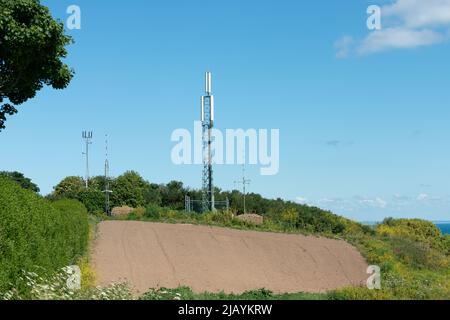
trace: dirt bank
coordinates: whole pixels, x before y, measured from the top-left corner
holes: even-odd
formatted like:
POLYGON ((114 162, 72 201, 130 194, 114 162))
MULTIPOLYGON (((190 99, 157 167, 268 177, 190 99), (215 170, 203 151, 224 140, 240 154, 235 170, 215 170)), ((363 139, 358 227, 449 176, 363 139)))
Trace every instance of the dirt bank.
POLYGON ((248 290, 266 288, 278 293, 293 292, 323 292, 346 286, 363 284, 368 275, 366 273, 367 264, 357 250, 346 242, 342 241, 307 236, 234 230, 214 227, 126 221, 107 221, 100 224, 93 252, 93 259, 99 285, 104 285, 112 282, 127 281, 140 293, 149 288, 164 287, 174 288, 183 285, 188 286, 197 292, 207 291, 212 292, 221 291, 239 293, 248 290))

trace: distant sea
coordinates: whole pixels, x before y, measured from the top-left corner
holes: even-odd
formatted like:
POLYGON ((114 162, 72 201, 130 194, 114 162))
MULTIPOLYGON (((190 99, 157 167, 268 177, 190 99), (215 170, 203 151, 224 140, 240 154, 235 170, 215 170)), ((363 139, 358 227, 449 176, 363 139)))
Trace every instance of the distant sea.
MULTIPOLYGON (((437 227, 441 230, 443 234, 450 234, 450 221, 440 221, 438 222, 434 222, 437 227)), ((371 226, 373 226, 379 223, 380 222, 361 222, 364 224, 371 226)))
POLYGON ((445 234, 450 234, 450 222, 447 222, 443 223, 436 223, 437 227, 441 229, 441 231, 445 234))

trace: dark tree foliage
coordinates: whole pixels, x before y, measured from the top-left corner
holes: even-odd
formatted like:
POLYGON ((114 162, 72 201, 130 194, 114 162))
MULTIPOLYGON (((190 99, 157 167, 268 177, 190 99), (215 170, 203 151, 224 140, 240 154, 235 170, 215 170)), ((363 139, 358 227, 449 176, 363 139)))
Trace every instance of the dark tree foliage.
POLYGON ((39 0, 0 0, 0 131, 5 128, 6 117, 17 113, 16 106, 21 104, 34 97, 39 90, 45 85, 51 86, 55 89, 63 89, 68 85, 73 76, 73 71, 61 60, 67 56, 66 46, 72 42, 71 37, 64 35, 64 25, 52 18, 48 8, 40 4, 39 0))
POLYGON ((178 181, 171 181, 166 185, 162 187, 161 196, 162 194, 162 205, 165 207, 169 207, 173 209, 180 210, 184 209, 185 204, 184 203, 185 199, 186 191, 183 186, 183 183, 178 181))
POLYGON ((10 172, 2 171, 1 173, 0 171, 0 176, 8 177, 9 178, 17 183, 24 189, 30 190, 38 194, 40 190, 39 187, 28 178, 23 175, 22 173, 18 172, 10 172))

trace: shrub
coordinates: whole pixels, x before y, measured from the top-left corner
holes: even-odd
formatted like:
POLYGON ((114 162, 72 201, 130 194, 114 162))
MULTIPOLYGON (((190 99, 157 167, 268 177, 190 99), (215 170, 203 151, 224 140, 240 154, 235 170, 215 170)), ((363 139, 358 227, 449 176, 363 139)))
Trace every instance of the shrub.
POLYGON ((19 277, 21 270, 32 271, 45 274, 75 263, 84 252, 87 246, 88 232, 88 223, 86 209, 80 204, 75 201, 63 201, 55 203, 54 206, 47 200, 28 190, 24 190, 17 184, 4 177, 0 177, 0 293, 13 287, 19 290, 27 289, 19 277))
POLYGON ((105 197, 104 193, 99 190, 90 188, 88 189, 82 189, 79 193, 77 197, 77 198, 80 202, 84 204, 89 213, 92 213, 104 210, 105 206, 105 197))
POLYGON ((160 206, 154 205, 152 204, 147 207, 144 215, 145 217, 153 219, 159 219, 161 218, 161 214, 162 208, 158 207, 160 206))
POLYGON ((138 219, 142 219, 140 218, 144 217, 145 213, 146 213, 146 209, 142 207, 137 207, 139 208, 134 209, 132 213, 130 214, 132 214, 138 219))
POLYGON ((419 242, 425 243, 434 248, 440 250, 449 254, 449 249, 447 240, 445 236, 444 237, 437 226, 431 222, 418 219, 397 219, 387 218, 382 224, 378 225, 376 230, 378 234, 385 236, 407 238, 419 242))
POLYGON ((415 268, 438 268, 442 265, 440 262, 439 255, 431 248, 427 244, 411 240, 406 238, 395 237, 391 239, 391 244, 393 248, 394 253, 405 263, 410 265, 415 268))
POLYGON ((284 210, 281 214, 281 219, 282 223, 286 225, 286 227, 293 228, 299 218, 299 214, 297 210, 293 208, 291 208, 284 210))
POLYGON ((216 212, 212 212, 206 213, 200 216, 206 223, 211 224, 218 224, 229 225, 233 223, 234 222, 237 224, 241 224, 243 222, 234 218, 232 213, 222 212, 218 211, 216 212))

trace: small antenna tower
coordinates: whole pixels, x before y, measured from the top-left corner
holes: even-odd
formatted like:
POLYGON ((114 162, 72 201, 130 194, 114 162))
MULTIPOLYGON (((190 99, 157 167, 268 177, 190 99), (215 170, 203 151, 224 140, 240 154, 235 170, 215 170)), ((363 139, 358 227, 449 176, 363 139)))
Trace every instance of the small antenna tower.
POLYGON ((212 131, 214 124, 214 97, 212 94, 212 77, 210 72, 206 72, 205 79, 205 95, 201 97, 201 110, 202 132, 202 148, 203 162, 202 185, 202 212, 215 211, 215 203, 213 181, 212 154, 211 146, 212 142, 212 131))
POLYGON ((85 141, 85 152, 82 153, 86 156, 86 170, 85 183, 86 189, 88 188, 89 184, 89 177, 90 179, 89 172, 89 145, 92 144, 93 131, 83 131, 82 133, 82 137, 85 141))
POLYGON ((243 198, 244 214, 246 214, 246 186, 249 186, 252 180, 246 179, 245 172, 245 164, 243 164, 242 167, 242 171, 243 175, 242 176, 242 180, 238 180, 233 182, 236 184, 242 184, 243 192, 243 198))
POLYGON ((110 194, 113 192, 110 190, 109 177, 109 170, 108 149, 108 135, 105 135, 105 151, 106 149, 105 156, 105 177, 104 175, 105 183, 105 188, 103 192, 105 193, 105 213, 109 216, 111 215, 110 204, 110 194))

